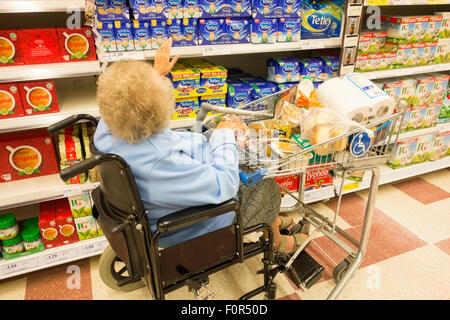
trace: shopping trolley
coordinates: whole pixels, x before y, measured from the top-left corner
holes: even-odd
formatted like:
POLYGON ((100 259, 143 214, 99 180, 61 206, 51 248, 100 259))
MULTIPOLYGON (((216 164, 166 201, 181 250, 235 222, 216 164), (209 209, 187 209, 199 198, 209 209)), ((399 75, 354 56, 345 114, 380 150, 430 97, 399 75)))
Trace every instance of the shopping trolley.
MULTIPOLYGON (((280 208, 280 212, 289 212, 298 211, 303 220, 315 228, 301 246, 293 255, 276 258, 279 263, 278 270, 274 271, 274 277, 280 271, 294 274, 293 265, 299 255, 305 248, 316 234, 322 233, 349 254, 347 258, 336 266, 333 272, 336 285, 327 299, 335 299, 361 264, 367 248, 380 176, 379 165, 385 164, 391 155, 399 134, 395 129, 403 119, 406 102, 401 100, 398 104, 396 113, 366 124, 357 126, 349 131, 319 144, 308 146, 288 156, 280 158, 272 158, 257 152, 251 152, 244 147, 238 147, 239 162, 253 169, 253 173, 240 172, 240 177, 243 183, 247 185, 257 183, 262 179, 271 178, 295 174, 299 175, 299 190, 298 195, 279 186, 285 193, 296 201, 293 206, 280 208), (340 209, 345 179, 353 173, 363 171, 371 171, 371 177, 369 193, 364 215, 364 219, 362 231, 359 241, 337 226, 337 219, 340 209), (310 171, 327 169, 332 177, 342 179, 337 192, 338 199, 337 207, 331 220, 325 217, 304 203, 304 194, 306 174, 310 171), (342 151, 333 151, 336 143, 346 143, 347 147, 342 151), (346 240, 355 246, 356 251, 336 235, 340 235, 346 240), (324 150, 331 150, 324 155, 324 150)), ((280 99, 289 89, 272 94, 236 109, 215 106, 206 103, 202 104, 193 128, 194 132, 201 132, 207 129, 212 129, 219 115, 205 117, 208 113, 213 112, 221 114, 234 114, 239 116, 247 123, 264 119, 270 119, 274 118, 276 106, 280 99)), ((271 138, 267 138, 265 143, 269 143, 271 138)))

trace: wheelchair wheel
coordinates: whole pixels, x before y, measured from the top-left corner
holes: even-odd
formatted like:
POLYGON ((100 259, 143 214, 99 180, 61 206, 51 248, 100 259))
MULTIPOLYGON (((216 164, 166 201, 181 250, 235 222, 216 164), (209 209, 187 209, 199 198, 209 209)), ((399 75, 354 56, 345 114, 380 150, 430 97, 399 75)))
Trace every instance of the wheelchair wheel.
POLYGON ((102 280, 108 287, 118 291, 132 291, 144 287, 145 285, 144 281, 139 281, 126 284, 122 286, 118 286, 118 282, 119 280, 127 278, 128 274, 126 266, 115 253, 109 245, 103 253, 100 258, 99 265, 99 270, 100 276, 102 280))

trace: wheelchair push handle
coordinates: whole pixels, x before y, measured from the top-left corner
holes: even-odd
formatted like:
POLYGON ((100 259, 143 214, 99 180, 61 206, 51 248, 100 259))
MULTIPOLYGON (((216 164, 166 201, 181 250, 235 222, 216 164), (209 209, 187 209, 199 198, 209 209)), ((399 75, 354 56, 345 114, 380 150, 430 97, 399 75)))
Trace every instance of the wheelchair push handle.
POLYGON ((94 117, 92 115, 86 114, 77 114, 69 117, 49 126, 47 130, 52 135, 60 130, 65 128, 78 122, 78 121, 85 120, 89 121, 95 125, 99 124, 98 123, 98 120, 94 117))
POLYGON ((96 155, 92 157, 75 164, 70 166, 70 167, 63 169, 60 172, 60 176, 63 181, 65 181, 79 174, 81 174, 87 172, 88 170, 93 168, 99 164, 103 161, 102 156, 103 155, 96 155))

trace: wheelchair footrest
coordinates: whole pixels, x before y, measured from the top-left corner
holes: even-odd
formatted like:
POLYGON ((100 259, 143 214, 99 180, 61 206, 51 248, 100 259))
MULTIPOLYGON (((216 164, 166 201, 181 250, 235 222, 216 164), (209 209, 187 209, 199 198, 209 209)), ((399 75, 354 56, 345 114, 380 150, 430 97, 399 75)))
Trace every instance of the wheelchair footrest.
POLYGON ((309 289, 313 285, 321 278, 324 267, 315 261, 306 251, 302 251, 297 257, 292 264, 290 269, 284 271, 287 276, 299 287, 302 285, 309 289))

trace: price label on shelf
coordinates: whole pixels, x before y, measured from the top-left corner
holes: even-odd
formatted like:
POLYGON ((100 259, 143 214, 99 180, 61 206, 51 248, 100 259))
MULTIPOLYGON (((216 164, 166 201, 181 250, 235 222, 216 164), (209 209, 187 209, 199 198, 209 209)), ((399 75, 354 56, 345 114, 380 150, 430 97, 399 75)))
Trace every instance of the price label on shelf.
POLYGON ((359 182, 353 182, 351 183, 345 184, 343 187, 343 192, 349 191, 355 189, 357 189, 359 186, 359 182))
POLYGON ((105 240, 106 241, 101 241, 94 243, 87 244, 81 247, 81 251, 83 255, 87 255, 99 252, 101 252, 105 249, 108 244, 109 243, 105 240))
POLYGON ((205 56, 222 55, 226 55, 231 54, 231 52, 230 48, 225 45, 221 45, 223 46, 208 46, 202 47, 202 55, 205 56))
POLYGON ((25 270, 33 268, 38 266, 38 260, 36 259, 28 259, 30 260, 22 261, 12 262, 4 266, 3 271, 4 274, 11 274, 25 270))
POLYGON ((109 60, 110 62, 122 60, 145 60, 145 56, 143 51, 128 51, 126 52, 113 52, 109 53, 109 60))
POLYGON ((95 189, 100 186, 100 182, 93 182, 91 188, 92 190, 95 189))
POLYGON ((450 131, 450 123, 446 123, 448 124, 439 125, 438 130, 439 133, 444 133, 450 131))
POLYGON ((395 5, 411 5, 412 3, 412 1, 410 0, 392 0, 392 4, 395 5))
POLYGON ((348 17, 353 16, 357 16, 357 17, 361 16, 362 9, 362 5, 360 4, 356 5, 352 5, 348 7, 347 16, 348 17))
POLYGON ((367 4, 367 5, 371 6, 384 5, 389 5, 389 1, 387 0, 366 0, 367 4))
POLYGON ((82 194, 82 190, 81 186, 77 185, 72 185, 70 186, 66 186, 64 190, 64 197, 67 197, 82 194))
POLYGON ((77 256, 77 252, 76 248, 72 248, 64 251, 55 252, 45 255, 44 259, 45 263, 46 264, 50 264, 61 261, 67 260, 73 258, 77 256))
POLYGON ((431 4, 449 4, 450 2, 449 0, 428 0, 428 3, 431 4))

